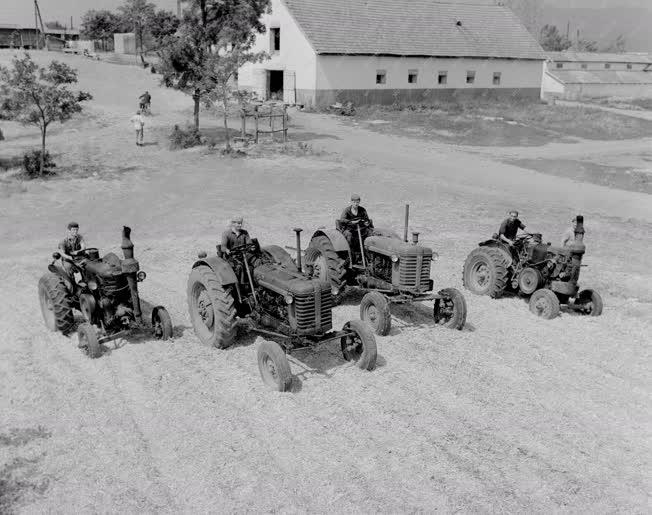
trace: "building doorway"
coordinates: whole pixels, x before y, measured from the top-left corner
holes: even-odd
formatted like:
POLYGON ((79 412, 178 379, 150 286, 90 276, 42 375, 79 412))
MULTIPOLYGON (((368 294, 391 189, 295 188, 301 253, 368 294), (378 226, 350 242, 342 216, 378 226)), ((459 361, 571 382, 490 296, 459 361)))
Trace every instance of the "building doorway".
POLYGON ((283 70, 269 70, 269 91, 268 98, 272 100, 283 100, 283 77, 284 73, 283 70))

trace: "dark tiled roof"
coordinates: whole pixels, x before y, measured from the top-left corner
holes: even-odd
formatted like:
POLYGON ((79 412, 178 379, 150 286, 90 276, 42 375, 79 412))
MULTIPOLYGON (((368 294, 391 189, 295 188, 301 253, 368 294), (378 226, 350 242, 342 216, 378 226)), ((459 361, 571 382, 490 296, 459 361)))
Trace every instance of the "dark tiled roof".
POLYGON ((634 71, 623 71, 601 70, 596 71, 578 70, 549 70, 547 73, 561 82, 565 84, 652 84, 652 72, 634 71))
POLYGON ((540 46, 514 14, 505 7, 489 4, 442 3, 425 0, 282 0, 318 54, 372 54, 412 56, 480 57, 539 59, 544 60, 546 56, 540 46))

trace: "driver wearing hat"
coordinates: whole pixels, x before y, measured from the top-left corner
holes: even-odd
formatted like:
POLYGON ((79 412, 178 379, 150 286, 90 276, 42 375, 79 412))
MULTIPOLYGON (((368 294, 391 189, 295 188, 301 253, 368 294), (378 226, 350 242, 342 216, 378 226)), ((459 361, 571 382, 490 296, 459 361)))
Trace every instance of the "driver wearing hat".
POLYGON ((242 228, 243 221, 243 217, 233 217, 229 228, 223 232, 222 236, 221 245, 222 251, 229 254, 232 248, 247 244, 252 242, 248 232, 242 228))

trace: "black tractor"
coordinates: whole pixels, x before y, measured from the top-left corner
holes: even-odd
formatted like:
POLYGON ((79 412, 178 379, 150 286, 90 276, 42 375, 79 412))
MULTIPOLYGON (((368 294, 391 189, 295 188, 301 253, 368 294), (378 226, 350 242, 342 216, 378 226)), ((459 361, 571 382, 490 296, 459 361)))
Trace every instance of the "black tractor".
POLYGON ((513 245, 509 245, 494 234, 492 238, 482 242, 470 253, 465 262, 463 270, 463 282, 466 288, 475 294, 498 298, 507 293, 515 293, 529 298, 530 311, 544 319, 552 319, 559 315, 561 304, 579 313, 598 317, 603 311, 603 303, 600 295, 595 291, 590 289, 580 290, 578 282, 583 258, 585 253, 583 215, 576 216, 575 239, 570 245, 563 247, 556 247, 548 243, 542 243, 542 235, 538 233, 524 233, 516 238, 513 245))
MULTIPOLYGON (((255 238, 250 243, 233 248, 227 252, 218 244, 216 255, 208 257, 206 252, 200 252, 189 276, 187 290, 190 316, 196 334, 202 342, 223 349, 234 344, 239 327, 254 331, 268 338, 258 346, 257 357, 260 374, 265 384, 274 390, 287 391, 291 387, 292 375, 286 354, 301 349, 313 348, 322 343, 339 340, 344 359, 355 362, 363 370, 375 369, 377 354, 376 342, 372 330, 360 320, 348 321, 340 331, 332 331, 332 298, 330 285, 316 278, 309 278, 301 272, 301 254, 299 250, 296 263, 286 251, 275 245, 261 247, 255 238)), ((301 229, 295 229, 299 249, 301 229)))
POLYGON ((433 293, 434 283, 430 276, 432 263, 438 256, 433 250, 418 243, 418 232, 412 232, 412 242, 408 243, 409 206, 406 205, 404 235, 403 240, 393 230, 368 227, 369 223, 363 220, 336 220, 336 229, 319 228, 314 234, 306 251, 305 266, 307 273, 329 282, 334 296, 338 302, 348 286, 355 286, 366 292, 360 303, 360 317, 371 325, 378 335, 387 335, 391 328, 390 303, 404 304, 434 300, 433 313, 435 323, 448 328, 462 330, 466 320, 466 302, 461 292, 453 288, 446 288, 433 293), (343 233, 347 230, 352 234, 351 245, 343 233))
POLYGON ((92 359, 102 356, 102 344, 126 336, 135 330, 151 330, 155 339, 165 340, 172 337, 173 327, 169 314, 163 306, 153 307, 150 327, 143 323, 137 283, 146 279, 146 273, 139 269, 139 263, 133 256, 133 244, 130 239, 131 229, 123 226, 122 239, 122 248, 124 256, 122 260, 114 253, 109 253, 100 258, 98 248, 88 248, 75 252, 70 260, 58 252, 52 254, 53 259, 48 267, 49 273, 44 274, 39 281, 38 291, 42 314, 46 325, 51 330, 69 334, 75 327, 74 309, 80 311, 86 321, 77 327, 79 345, 92 359))

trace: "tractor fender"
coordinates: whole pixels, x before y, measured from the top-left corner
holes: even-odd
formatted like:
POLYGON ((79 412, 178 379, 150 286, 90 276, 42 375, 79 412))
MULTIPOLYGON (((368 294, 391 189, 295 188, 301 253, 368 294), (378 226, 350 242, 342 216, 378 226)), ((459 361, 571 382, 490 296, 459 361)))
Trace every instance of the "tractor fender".
POLYGON ((349 245, 346 239, 342 233, 335 229, 324 229, 319 229, 314 233, 312 237, 313 239, 318 236, 323 236, 327 237, 333 246, 334 250, 339 254, 341 252, 346 252, 350 260, 351 258, 349 245))
POLYGON ((217 256, 212 256, 197 260, 192 268, 196 268, 200 266, 208 266, 215 274, 220 281, 221 285, 223 286, 237 283, 237 279, 231 266, 223 259, 217 256))
POLYGON ((509 246, 502 242, 495 239, 491 239, 479 243, 479 247, 487 247, 494 248, 500 251, 504 258, 506 262, 506 266, 508 267, 512 266, 513 262, 513 257, 509 246))
POLYGON ((290 254, 278 245, 269 245, 261 248, 261 250, 265 253, 269 254, 274 261, 275 262, 284 266, 292 270, 297 270, 297 265, 293 260, 290 254))
POLYGON ((48 270, 53 273, 61 277, 67 289, 70 294, 74 293, 74 289, 75 290, 73 281, 66 271, 63 268, 52 263, 53 264, 48 265, 48 270))

